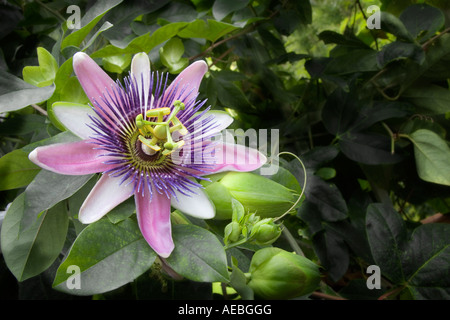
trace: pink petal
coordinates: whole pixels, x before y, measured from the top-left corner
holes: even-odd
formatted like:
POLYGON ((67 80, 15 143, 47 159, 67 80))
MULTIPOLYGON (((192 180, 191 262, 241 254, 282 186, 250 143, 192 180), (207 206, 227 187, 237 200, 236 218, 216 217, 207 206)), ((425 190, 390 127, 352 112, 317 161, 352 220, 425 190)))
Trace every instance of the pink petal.
POLYGON ((145 187, 144 196, 139 192, 135 194, 136 209, 139 227, 144 237, 148 243, 159 256, 166 258, 170 255, 174 248, 171 232, 171 223, 170 219, 171 209, 171 203, 167 196, 154 191, 150 201, 149 189, 145 187))
POLYGON ((266 163, 267 159, 264 155, 255 149, 238 144, 233 144, 218 142, 217 143, 214 148, 215 152, 214 156, 215 160, 214 168, 210 172, 215 173, 226 171, 238 171, 243 172, 256 170, 266 163))
POLYGON ((93 149, 97 146, 91 143, 91 140, 84 140, 76 142, 54 144, 52 145, 39 147, 33 150, 29 155, 30 160, 39 166, 47 170, 61 174, 70 175, 79 175, 90 174, 105 171, 114 167, 113 166, 102 163, 105 161, 111 159, 111 157, 101 156, 105 151, 93 149))
POLYGON ((98 108, 94 102, 96 101, 113 119, 117 119, 110 109, 103 101, 103 94, 110 90, 116 84, 88 55, 82 52, 77 52, 73 58, 73 68, 83 89, 93 105, 102 115, 106 114, 98 108))
POLYGON ((186 89, 181 98, 182 101, 186 103, 193 99, 197 96, 199 87, 201 82, 204 75, 208 70, 208 66, 205 61, 200 60, 191 64, 178 75, 165 92, 168 94, 172 94, 172 90, 176 90, 176 95, 182 91, 184 87, 186 89))
POLYGON ((79 213, 78 218, 82 223, 87 224, 94 222, 98 220, 115 207, 130 197, 133 193, 134 185, 126 182, 120 184, 122 177, 111 177, 104 173, 91 191, 81 207, 79 213))

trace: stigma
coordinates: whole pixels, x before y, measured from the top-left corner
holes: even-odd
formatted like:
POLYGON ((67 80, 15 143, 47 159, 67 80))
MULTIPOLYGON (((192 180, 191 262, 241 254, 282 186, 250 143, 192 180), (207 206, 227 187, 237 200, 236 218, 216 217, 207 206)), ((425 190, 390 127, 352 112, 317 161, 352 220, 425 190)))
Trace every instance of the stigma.
POLYGON ((182 140, 174 142, 172 136, 173 133, 177 132, 179 136, 186 135, 188 132, 186 128, 177 117, 178 112, 185 109, 184 103, 178 100, 174 101, 172 110, 167 107, 151 109, 145 112, 145 117, 141 114, 137 115, 136 120, 136 125, 139 132, 138 138, 141 143, 141 148, 144 153, 148 155, 154 155, 158 152, 161 152, 164 157, 179 149, 184 145, 184 141, 182 140))

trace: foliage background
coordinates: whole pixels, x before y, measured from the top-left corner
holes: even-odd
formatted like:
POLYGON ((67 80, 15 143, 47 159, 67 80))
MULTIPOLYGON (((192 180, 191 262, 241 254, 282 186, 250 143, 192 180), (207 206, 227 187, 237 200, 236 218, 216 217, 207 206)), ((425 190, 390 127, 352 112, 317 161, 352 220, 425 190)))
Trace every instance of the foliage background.
MULTIPOLYGON (((70 139, 52 114, 51 105, 57 101, 88 102, 71 70, 71 56, 81 50, 87 52, 114 78, 122 78, 127 74, 132 55, 142 51, 149 53, 154 68, 171 72, 173 77, 192 60, 207 59, 211 69, 200 90, 201 97, 206 97, 214 109, 226 110, 236 118, 233 128, 280 129, 279 150, 292 152, 302 159, 307 169, 306 197, 297 211, 283 220, 287 232, 273 245, 290 251, 299 250, 322 267, 322 285, 316 290, 329 298, 365 299, 448 299, 450 295, 450 260, 448 214, 450 203, 450 153, 448 136, 450 109, 449 77, 450 43, 450 4, 446 1, 383 0, 377 1, 290 0, 236 1, 209 0, 151 1, 10 1, 1 3, 0 58, 0 210, 6 211, 10 202, 20 203, 13 208, 22 215, 13 225, 19 229, 2 228, 2 257, 0 275, 0 297, 9 299, 55 298, 72 299, 79 298, 51 288, 59 265, 82 228, 74 217, 73 209, 80 205, 93 181, 89 176, 70 179, 39 175, 48 188, 45 193, 55 193, 60 185, 68 186, 54 203, 32 188, 40 169, 28 161, 27 154, 46 139, 70 139), (50 232, 37 231, 19 238, 20 228, 33 227, 33 216, 25 209, 34 205, 43 209, 42 220, 52 211, 62 212, 45 225, 50 232), (379 265, 383 275, 382 290, 367 290, 367 265, 379 265), (68 30, 65 23, 69 16, 65 9, 73 3, 81 8, 82 26, 80 30, 68 30), (366 29, 367 9, 373 3, 383 11, 381 29, 366 29), (8 265, 3 258, 6 247, 23 242, 28 253, 8 265), (39 257, 39 242, 49 246, 56 238, 61 247, 45 248, 50 258, 39 257), (56 62, 43 51, 38 62, 38 47, 47 49, 56 62), (11 238, 5 245, 6 231, 11 238)), ((146 299, 172 298, 223 299, 224 293, 204 279, 171 282, 153 269, 117 289, 92 297, 146 299)), ((111 224, 135 230, 125 218, 133 210, 126 204, 97 227, 110 232, 111 224)), ((303 185, 304 174, 298 161, 285 157, 280 162, 303 185)), ((248 269, 247 249, 231 254, 241 258, 239 268, 248 269)), ((224 225, 217 221, 201 227, 219 234, 224 225)), ((313 293, 314 300, 325 296, 313 293)))

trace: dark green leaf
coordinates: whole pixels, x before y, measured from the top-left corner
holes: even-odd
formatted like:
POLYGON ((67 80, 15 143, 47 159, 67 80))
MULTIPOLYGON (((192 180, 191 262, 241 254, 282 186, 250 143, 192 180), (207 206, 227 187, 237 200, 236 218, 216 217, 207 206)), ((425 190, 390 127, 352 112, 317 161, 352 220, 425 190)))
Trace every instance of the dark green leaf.
POLYGON ((445 20, 445 15, 441 10, 437 8, 424 3, 412 5, 405 9, 400 16, 400 19, 409 32, 413 37, 421 42, 423 42, 430 38, 444 26, 445 20))
POLYGON ((24 192, 25 198, 25 209, 20 224, 21 230, 25 230, 34 224, 37 218, 39 213, 52 207, 60 201, 68 198, 84 185, 93 175, 72 176, 70 175, 62 175, 45 170, 41 170, 35 178, 29 185, 24 192))
POLYGON ((384 164, 389 164, 396 163, 402 160, 403 158, 400 154, 396 153, 392 154, 390 149, 391 143, 389 138, 383 135, 368 133, 352 133, 341 137, 339 144, 341 151, 351 160, 365 164, 373 165, 384 164))
POLYGON ((403 265, 407 286, 415 299, 423 300, 426 299, 450 299, 450 225, 446 224, 427 224, 416 228, 412 234, 403 258, 403 265))
POLYGON ((410 43, 399 41, 395 41, 384 46, 381 51, 377 55, 377 62, 380 68, 384 67, 388 64, 394 61, 402 60, 407 58, 412 60, 419 64, 423 64, 425 60, 425 53, 421 46, 414 43, 410 43))
POLYGON ((382 204, 370 204, 367 210, 366 221, 366 230, 368 239, 372 254, 376 264, 380 267, 382 274, 395 283, 401 283, 406 279, 402 269, 402 253, 405 243, 407 234, 404 223, 399 213, 390 206, 382 204))
POLYGON ((136 222, 129 218, 117 224, 112 224, 106 219, 102 219, 85 228, 76 239, 65 261, 59 267, 53 283, 55 289, 74 295, 89 295, 107 292, 117 288, 137 278, 151 267, 157 256, 144 239, 136 222), (66 286, 72 275, 69 268, 71 266, 79 267, 80 285, 79 289, 66 286))
POLYGON ((416 106, 418 112, 426 114, 443 114, 450 111, 450 90, 436 85, 422 85, 408 88, 401 96, 405 98, 416 106))
POLYGON ((208 282, 213 282, 217 281, 224 282, 229 282, 229 277, 226 256, 223 247, 217 238, 210 232, 202 228, 192 225, 175 225, 173 228, 173 239, 175 244, 175 248, 171 255, 166 260, 167 264, 179 274, 193 281, 208 282))
POLYGON ((24 232, 20 227, 22 218, 26 209, 26 198, 24 192, 16 198, 10 207, 3 222, 1 236, 2 253, 9 269, 20 282, 37 275, 47 269, 55 260, 59 255, 63 247, 65 240, 69 221, 64 201, 52 208, 41 213, 24 232))
POLYGON ((380 13, 381 29, 394 35, 400 40, 404 40, 412 42, 413 38, 401 20, 392 14, 382 11, 380 13))
POLYGON ((226 17, 229 14, 233 12, 241 9, 247 6, 247 4, 251 1, 247 0, 237 0, 233 1, 223 0, 215 0, 212 8, 212 12, 215 19, 219 20, 219 21, 226 17))

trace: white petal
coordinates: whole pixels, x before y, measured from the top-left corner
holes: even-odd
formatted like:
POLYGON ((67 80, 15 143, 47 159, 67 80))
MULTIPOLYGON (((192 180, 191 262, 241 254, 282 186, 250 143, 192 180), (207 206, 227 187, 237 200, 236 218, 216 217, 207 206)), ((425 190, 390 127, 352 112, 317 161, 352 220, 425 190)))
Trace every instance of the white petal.
POLYGON ((140 101, 142 106, 144 106, 146 111, 148 106, 148 101, 150 86, 150 62, 147 54, 143 52, 136 54, 133 58, 131 65, 131 73, 135 78, 137 83, 140 101), (142 96, 144 96, 144 101, 142 101, 142 96))
POLYGON ((172 207, 176 208, 184 213, 196 218, 205 219, 212 219, 215 215, 215 208, 213 204, 206 194, 201 188, 194 190, 195 194, 193 193, 189 194, 189 196, 184 195, 176 191, 176 198, 171 196, 171 203, 172 207))
POLYGON ((220 132, 228 127, 234 120, 227 112, 223 111, 213 110, 214 111, 209 111, 206 113, 201 117, 194 123, 194 128, 197 128, 196 124, 197 122, 198 121, 198 127, 201 127, 202 121, 212 116, 214 116, 214 120, 213 118, 209 123, 211 123, 214 129, 208 130, 208 134, 212 134, 220 132))
POLYGON ((91 191, 81 207, 78 218, 81 223, 88 224, 94 222, 102 218, 107 213, 121 203, 129 198, 133 193, 133 184, 127 184, 127 181, 120 185, 121 177, 114 178, 104 174, 99 180, 91 191))
POLYGON ((53 112, 57 119, 69 130, 76 135, 83 139, 87 139, 95 133, 86 125, 92 123, 92 121, 89 116, 89 115, 97 118, 95 111, 87 105, 65 102, 55 102, 52 107, 53 112))

